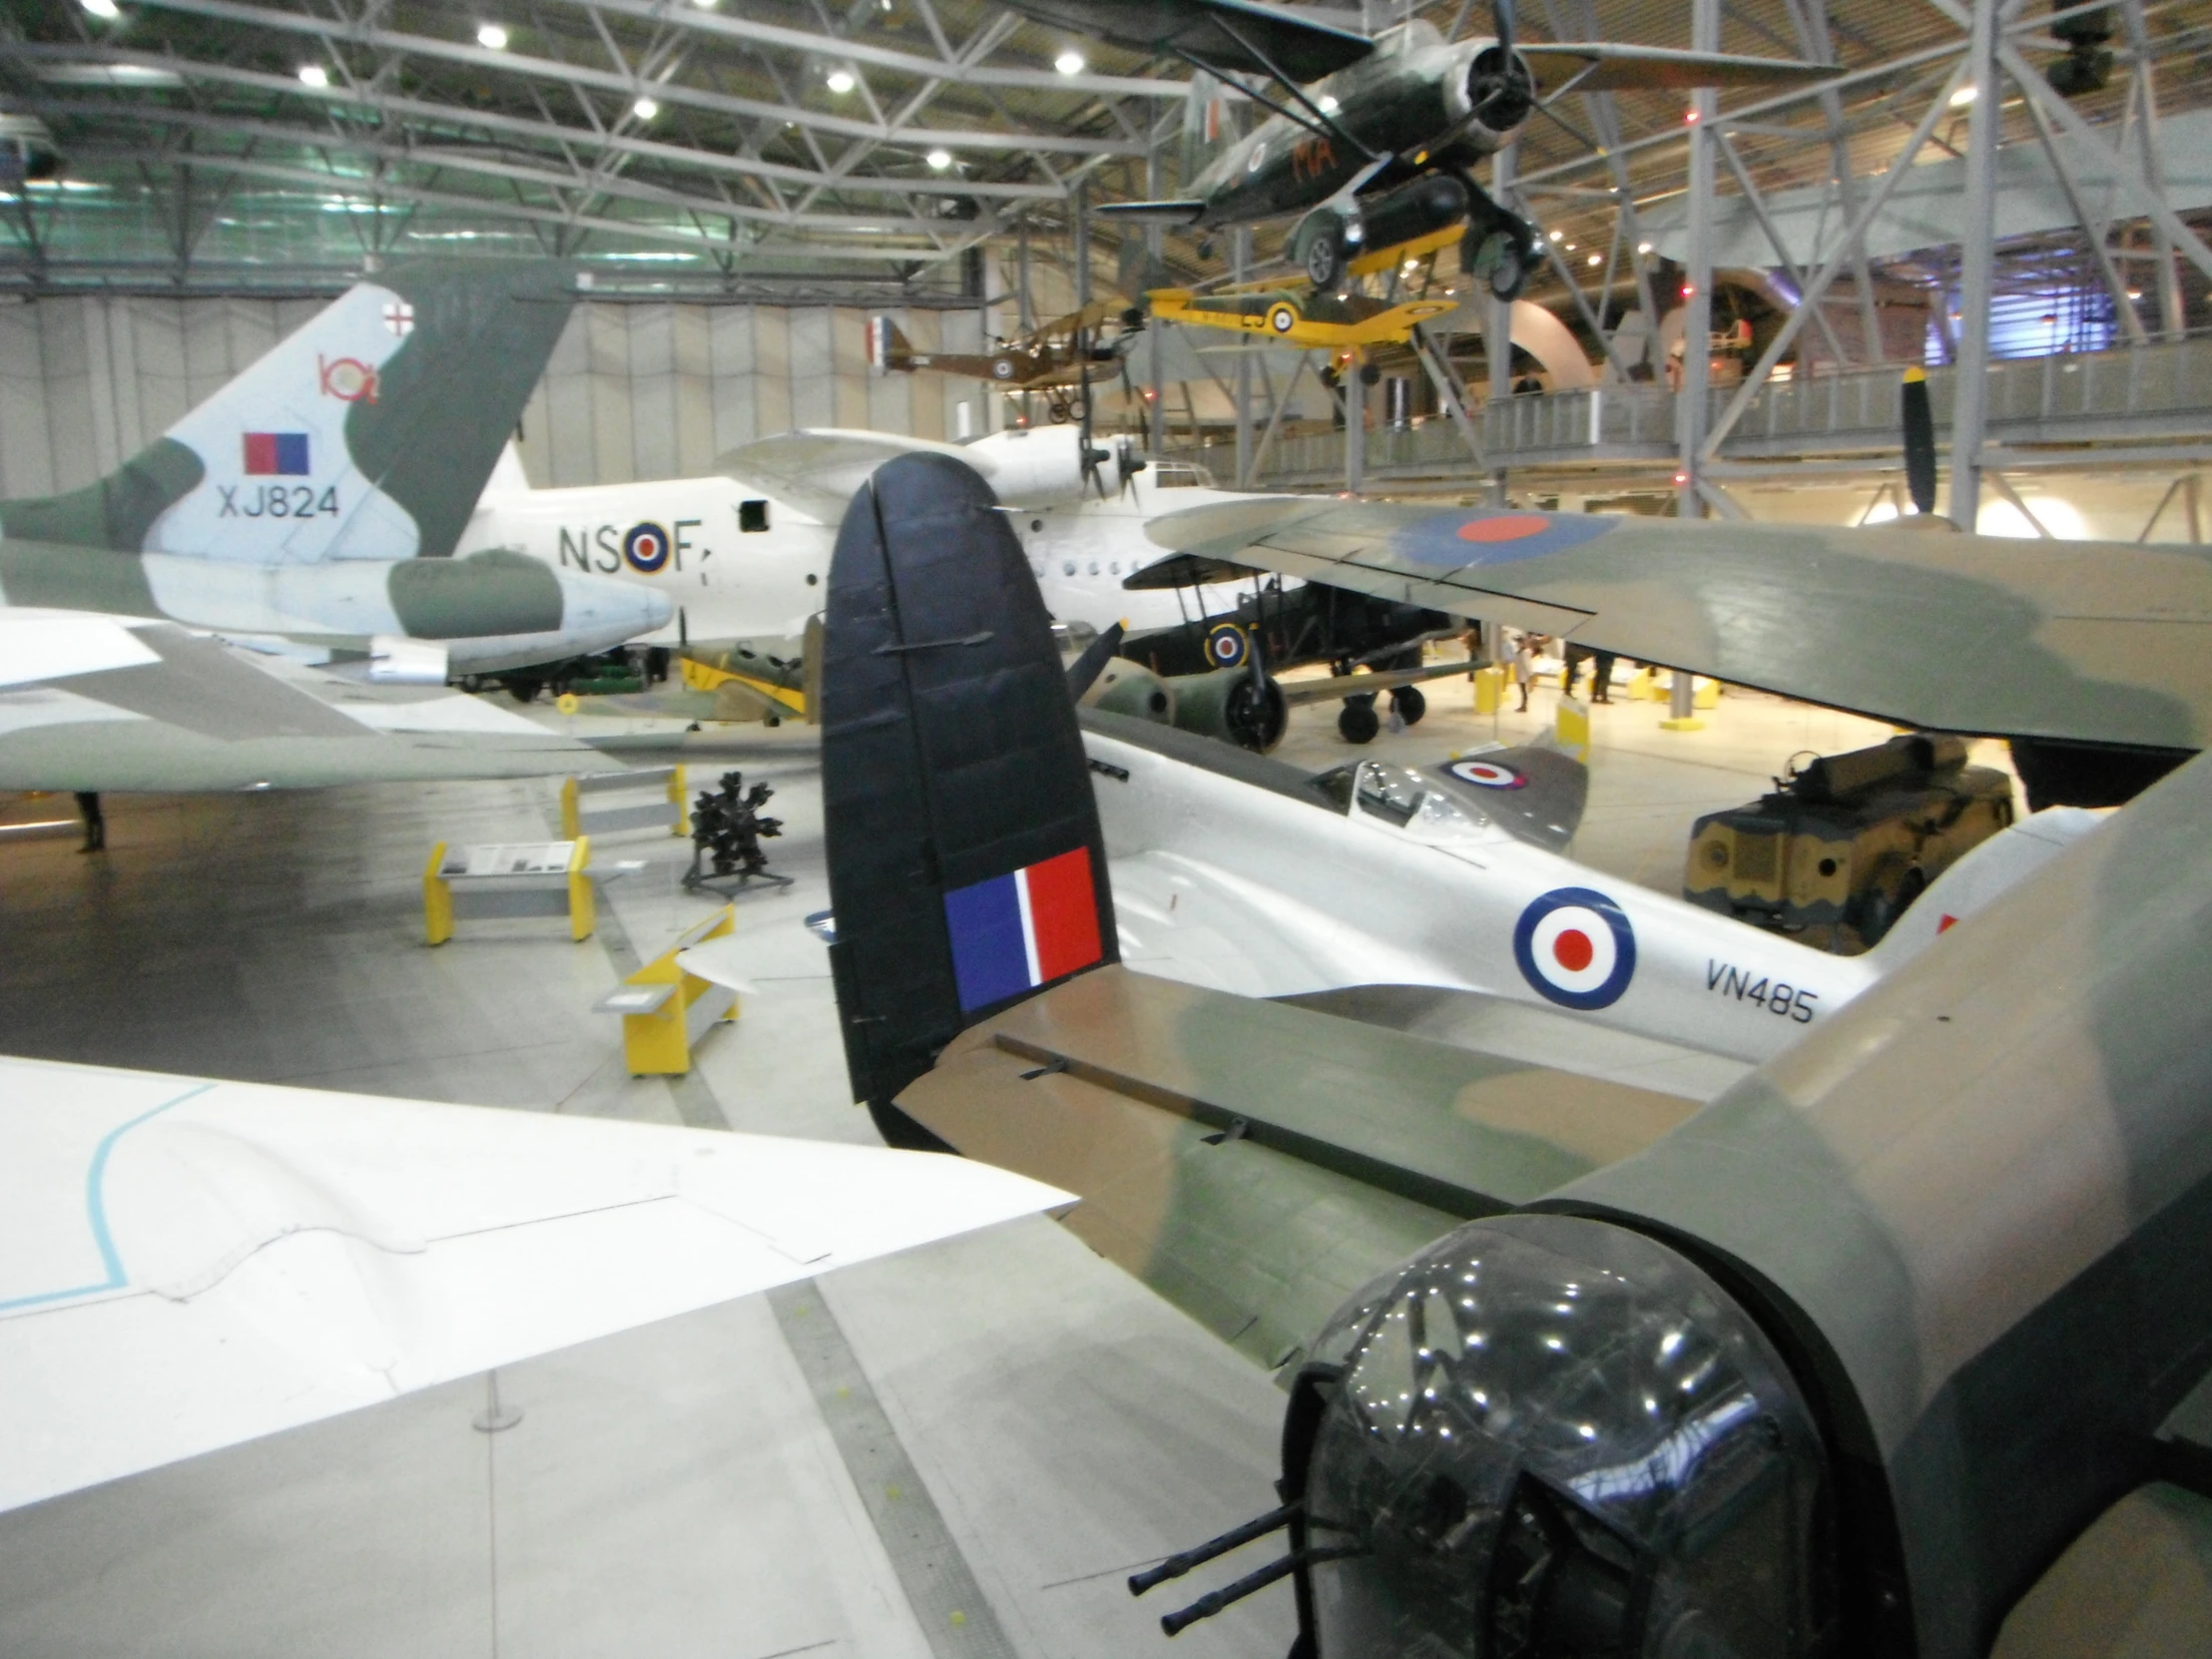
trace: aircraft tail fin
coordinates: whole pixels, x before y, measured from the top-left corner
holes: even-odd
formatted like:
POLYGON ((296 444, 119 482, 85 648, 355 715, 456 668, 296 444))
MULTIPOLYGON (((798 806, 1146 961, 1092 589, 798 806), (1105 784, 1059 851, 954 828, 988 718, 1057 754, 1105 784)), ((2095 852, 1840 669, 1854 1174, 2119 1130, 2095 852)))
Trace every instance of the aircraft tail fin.
POLYGON ((1910 905, 1868 953, 1867 960, 1885 975, 1915 957, 1954 923, 2002 899, 2049 860, 2102 823, 2102 814, 2083 809, 2060 806, 2034 814, 1981 842, 1943 872, 1910 905))
POLYGON ((909 370, 913 367, 914 353, 910 342, 893 320, 888 315, 876 314, 868 319, 866 339, 868 363, 871 372, 878 375, 909 370))
POLYGON ((190 412, 115 473, 70 495, 0 503, 0 528, 8 538, 274 564, 351 557, 390 559, 450 554, 566 322, 574 297, 568 269, 550 262, 429 261, 409 264, 358 282, 190 412))
POLYGON ((835 932, 830 960, 852 1089, 893 1144, 933 1144, 890 1103, 962 1028, 1074 973, 1119 959, 1102 835, 1079 729, 1045 608, 1020 547, 987 483, 961 460, 926 452, 887 461, 852 499, 832 553, 822 659, 826 843, 835 932))
POLYGON ((1185 190, 1224 152, 1242 139, 1250 101, 1213 73, 1196 69, 1192 76, 1183 113, 1181 137, 1181 179, 1185 190))

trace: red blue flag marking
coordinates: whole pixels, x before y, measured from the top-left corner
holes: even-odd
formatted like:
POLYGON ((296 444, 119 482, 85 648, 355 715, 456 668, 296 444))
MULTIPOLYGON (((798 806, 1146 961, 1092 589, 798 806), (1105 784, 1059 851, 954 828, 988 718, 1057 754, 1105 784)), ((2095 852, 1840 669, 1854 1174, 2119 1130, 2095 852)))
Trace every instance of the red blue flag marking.
POLYGON ((1098 962, 1102 956, 1094 880, 1088 848, 1078 848, 1006 874, 946 892, 943 900, 962 1012, 996 1003, 1098 962))
POLYGON ((310 474, 308 436, 305 432, 248 432, 243 435, 245 473, 250 476, 306 476, 310 474))

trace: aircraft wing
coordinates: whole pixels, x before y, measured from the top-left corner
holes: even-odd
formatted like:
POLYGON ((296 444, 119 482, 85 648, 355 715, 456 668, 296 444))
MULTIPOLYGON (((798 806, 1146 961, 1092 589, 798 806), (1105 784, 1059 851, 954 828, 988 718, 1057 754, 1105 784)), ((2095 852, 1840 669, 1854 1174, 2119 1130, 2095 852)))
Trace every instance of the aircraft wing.
POLYGON ((1806 84, 1842 74, 1837 66, 1751 56, 1619 43, 1594 42, 1553 44, 1527 43, 1518 48, 1543 96, 1554 96, 1571 81, 1575 91, 1680 90, 1714 87, 1806 84))
POLYGON ((974 1163, 871 1148, 234 1083, 0 1058, 0 1410, 10 1426, 0 1469, 0 1510, 310 1421, 532 1356, 1062 1203, 1067 1195, 974 1163))
POLYGON ((1096 36, 1147 51, 1184 56, 1210 68, 1286 77, 1299 84, 1316 80, 1363 60, 1375 50, 1373 42, 1356 31, 1257 0, 1014 0, 1009 9, 1083 37, 1096 36))
POLYGON ((836 524, 853 494, 878 465, 901 454, 924 452, 959 455, 958 446, 881 432, 844 429, 802 429, 746 442, 717 457, 714 470, 760 484, 794 506, 827 523, 836 524))
POLYGON ((1184 509, 1147 525, 1154 543, 1202 568, 1249 567, 1570 638, 1581 645, 1904 724, 1966 733, 2193 750, 2212 740, 2212 555, 2196 548, 2006 539, 1916 530, 1668 520, 1278 497, 1184 509))
POLYGON ((163 622, 84 613, 0 608, 0 790, 185 791, 308 787, 357 782, 543 776, 602 760, 598 752, 481 701, 439 688, 356 686, 163 622))

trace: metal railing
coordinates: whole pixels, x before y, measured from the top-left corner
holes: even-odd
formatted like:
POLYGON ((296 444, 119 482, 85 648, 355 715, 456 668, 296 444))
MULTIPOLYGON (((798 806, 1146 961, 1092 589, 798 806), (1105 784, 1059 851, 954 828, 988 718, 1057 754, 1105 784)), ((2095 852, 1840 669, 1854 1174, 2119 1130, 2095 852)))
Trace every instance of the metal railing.
MULTIPOLYGON (((2000 359, 1987 365, 1987 428, 1990 439, 2006 443, 2085 443, 2212 435, 2212 337, 2197 336, 2097 352, 2000 359)), ((1491 466, 1511 469, 1599 462, 1662 463, 1675 456, 1675 394, 1656 384, 1612 384, 1580 390, 1517 395, 1489 402, 1476 412, 1484 454, 1491 466)), ((1722 458, 1746 460, 1889 453, 1900 444, 1902 369, 1894 365, 1768 383, 1756 391, 1720 449, 1722 458)), ((1372 430, 1367 436, 1366 473, 1379 484, 1417 478, 1474 478, 1481 472, 1447 419, 1431 415, 1412 428, 1372 430)), ((1269 446, 1255 483, 1261 487, 1342 486, 1345 475, 1344 434, 1339 431, 1278 439, 1269 446)), ((1951 420, 1954 369, 1929 369, 1932 408, 1939 433, 1951 420)), ((1709 426, 1718 419, 1737 393, 1729 386, 1710 392, 1709 426)), ((1222 461, 1225 445, 1186 452, 1213 460, 1224 479, 1234 470, 1222 461)))

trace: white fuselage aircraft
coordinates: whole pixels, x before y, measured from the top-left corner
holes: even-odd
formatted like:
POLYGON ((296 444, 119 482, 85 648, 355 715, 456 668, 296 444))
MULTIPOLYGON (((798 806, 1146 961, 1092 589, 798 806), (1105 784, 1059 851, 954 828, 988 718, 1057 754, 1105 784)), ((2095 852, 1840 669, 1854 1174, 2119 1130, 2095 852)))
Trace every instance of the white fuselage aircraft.
POLYGON ((1549 1064, 1703 1099, 1807 1033, 1944 929, 2002 893, 2097 822, 2093 813, 2057 808, 2014 825, 1943 873, 1873 950, 1856 958, 1831 954, 1597 870, 1514 834, 1480 808, 1480 797, 1520 787, 1509 755, 1451 763, 1459 788, 1397 766, 1363 760, 1315 777, 1181 733, 1091 713, 1083 734, 1109 859, 1122 958, 1133 969, 1252 996, 1347 996, 1344 1012, 1371 1018, 1391 991, 1417 987, 1444 995, 1396 999, 1420 1018, 1408 1028, 1549 1064))
POLYGON ((532 489, 512 448, 492 477, 460 542, 461 551, 514 548, 564 572, 629 578, 663 592, 677 611, 667 627, 640 639, 650 644, 798 638, 823 602, 830 553, 849 495, 876 465, 902 452, 933 451, 954 455, 982 473, 1001 498, 1054 618, 1102 629, 1118 621, 1137 631, 1233 607, 1228 590, 1128 591, 1122 581, 1162 555, 1145 533, 1149 519, 1179 508, 1236 499, 1187 466, 1131 470, 1117 441, 1099 472, 1106 493, 1083 474, 1077 427, 1004 431, 960 446, 861 431, 801 431, 742 445, 723 456, 707 476, 568 488, 532 489))

